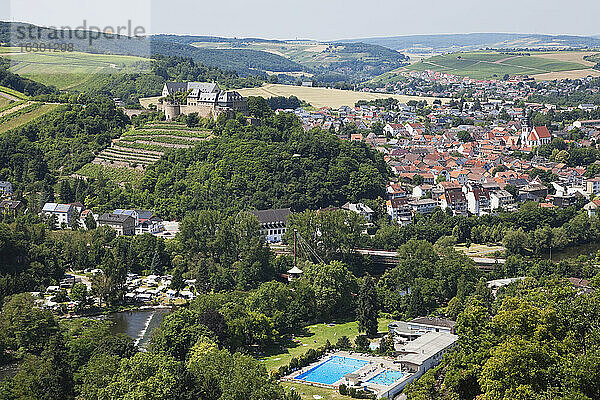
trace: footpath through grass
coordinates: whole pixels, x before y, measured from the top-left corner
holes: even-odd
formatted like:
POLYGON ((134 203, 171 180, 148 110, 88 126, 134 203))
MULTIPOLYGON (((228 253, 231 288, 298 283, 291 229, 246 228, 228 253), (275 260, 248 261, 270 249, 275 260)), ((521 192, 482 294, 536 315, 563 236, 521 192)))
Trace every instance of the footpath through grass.
MULTIPOLYGON (((295 339, 282 344, 283 348, 281 347, 273 349, 268 357, 261 359, 268 370, 278 369, 280 366, 288 364, 292 357, 297 357, 305 353, 311 348, 315 349, 324 345, 328 339, 330 343, 335 344, 340 337, 346 336, 353 341, 358 335, 358 322, 354 322, 323 324, 319 324, 310 326, 305 329, 304 333, 296 334, 295 339)), ((393 320, 387 319, 379 319, 379 331, 388 332, 388 324, 393 320)))

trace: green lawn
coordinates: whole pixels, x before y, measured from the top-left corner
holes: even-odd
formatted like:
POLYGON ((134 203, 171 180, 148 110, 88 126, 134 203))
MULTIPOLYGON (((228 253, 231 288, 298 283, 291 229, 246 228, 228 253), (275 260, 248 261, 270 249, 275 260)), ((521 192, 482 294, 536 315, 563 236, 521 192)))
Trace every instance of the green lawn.
MULTIPOLYGON (((263 360, 265 365, 268 370, 276 369, 283 365, 288 364, 292 357, 296 357, 306 352, 312 348, 316 348, 324 346, 327 340, 334 345, 341 336, 348 336, 352 341, 358 334, 358 322, 345 322, 347 323, 325 324, 318 324, 307 327, 304 334, 295 336, 299 342, 295 342, 291 341, 285 345, 288 347, 284 350, 280 348, 263 360)), ((379 319, 379 331, 388 332, 388 324, 393 320, 385 319, 379 319)))
POLYGON ((350 400, 352 397, 344 396, 340 395, 338 391, 336 390, 312 386, 298 383, 286 382, 282 382, 281 385, 289 389, 294 388, 300 395, 303 400, 313 400, 316 398, 312 396, 320 396, 324 400, 350 400))
POLYGON ((468 248, 463 244, 454 246, 455 250, 465 253, 467 256, 476 257, 480 257, 484 258, 488 257, 490 258, 495 257, 497 253, 503 253, 506 249, 502 246, 493 246, 481 244, 473 244, 468 248))

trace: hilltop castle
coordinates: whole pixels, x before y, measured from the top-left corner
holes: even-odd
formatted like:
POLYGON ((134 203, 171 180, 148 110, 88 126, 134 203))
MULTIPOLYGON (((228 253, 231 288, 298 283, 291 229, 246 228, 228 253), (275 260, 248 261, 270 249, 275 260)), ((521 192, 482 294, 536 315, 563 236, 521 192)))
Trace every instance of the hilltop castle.
POLYGON ((220 113, 227 112, 239 112, 243 114, 247 114, 248 108, 245 98, 235 91, 224 91, 220 89, 217 83, 189 82, 185 83, 181 82, 166 82, 161 96, 165 97, 181 92, 188 92, 186 104, 179 104, 173 101, 168 101, 163 98, 158 104, 157 109, 164 112, 167 120, 171 120, 181 114, 185 115, 195 113, 202 117, 210 117, 217 118, 220 113))

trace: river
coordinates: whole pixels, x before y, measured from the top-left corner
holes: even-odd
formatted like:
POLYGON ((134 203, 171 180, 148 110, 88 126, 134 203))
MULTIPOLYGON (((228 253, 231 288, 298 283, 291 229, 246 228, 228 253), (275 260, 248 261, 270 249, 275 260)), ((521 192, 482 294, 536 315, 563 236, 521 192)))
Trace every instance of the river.
POLYGON ((170 313, 172 309, 164 308, 152 309, 120 312, 108 315, 107 319, 113 322, 111 328, 111 332, 116 334, 121 333, 125 334, 132 338, 134 342, 140 349, 144 349, 148 346, 153 330, 158 327, 166 315, 170 313))

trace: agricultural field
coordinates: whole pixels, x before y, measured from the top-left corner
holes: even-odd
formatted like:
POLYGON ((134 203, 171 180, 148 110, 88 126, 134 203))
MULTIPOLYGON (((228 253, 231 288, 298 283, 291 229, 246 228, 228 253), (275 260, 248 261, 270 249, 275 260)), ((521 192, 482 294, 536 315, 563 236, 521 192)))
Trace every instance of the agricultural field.
POLYGON ((460 76, 467 76, 474 79, 500 79, 506 75, 529 75, 539 80, 550 79, 559 79, 563 76, 566 77, 596 75, 596 71, 592 70, 593 63, 584 59, 585 56, 589 56, 593 54, 588 52, 532 52, 528 55, 513 55, 505 53, 491 52, 466 52, 462 53, 454 53, 434 56, 412 64, 405 70, 416 71, 432 70, 460 76))
POLYGON ((111 181, 121 183, 126 183, 124 182, 135 184, 139 182, 143 176, 143 172, 129 168, 112 166, 105 166, 91 163, 83 166, 73 177, 86 177, 98 179, 98 178, 103 177, 111 181))
POLYGON ((47 104, 31 102, 23 102, 13 102, 7 105, 8 108, 3 111, 0 111, 0 134, 24 125, 57 108, 60 105, 52 104, 47 104))
MULTIPOLYGON (((172 123, 153 123, 137 129, 132 129, 124 133, 120 138, 113 141, 111 146, 97 155, 92 164, 104 167, 123 169, 130 169, 141 173, 149 165, 158 161, 166 151, 174 148, 179 149, 190 148, 202 141, 210 138, 211 132, 195 128, 190 128, 182 124, 172 123)), ((86 165, 77 173, 89 177, 98 172, 98 168, 93 169, 86 165)))
MULTIPOLYGON (((268 84, 261 87, 239 89, 238 92, 244 96, 261 96, 267 98, 281 96, 289 97, 293 95, 305 101, 318 108, 329 107, 336 109, 342 106, 352 106, 360 100, 373 100, 393 97, 404 103, 413 100, 426 100, 431 104, 436 98, 428 97, 406 96, 381 93, 362 92, 314 87, 306 87, 276 84, 268 84)), ((440 99, 445 103, 449 100, 447 99, 440 99)))
POLYGON ((27 100, 30 98, 26 95, 16 90, 7 87, 1 86, 0 87, 0 97, 6 98, 7 99, 16 101, 17 100, 27 100))
POLYGON ((54 86, 61 90, 85 90, 86 86, 102 75, 107 74, 142 72, 149 69, 149 60, 139 57, 116 55, 93 54, 77 52, 65 52, 47 53, 43 52, 21 53, 0 53, 0 56, 8 58, 11 63, 11 71, 46 85, 54 86))
MULTIPOLYGON (((282 350, 281 349, 268 357, 261 360, 264 364, 267 370, 273 370, 289 363, 292 357, 296 357, 307 352, 311 348, 315 349, 324 346, 327 340, 334 345, 341 336, 346 336, 353 341, 359 335, 357 322, 344 322, 346 323, 325 324, 323 323, 310 326, 306 328, 306 334, 298 336, 293 340, 282 350)), ((388 332, 388 325, 393 321, 386 319, 379 319, 379 332, 388 332)))

